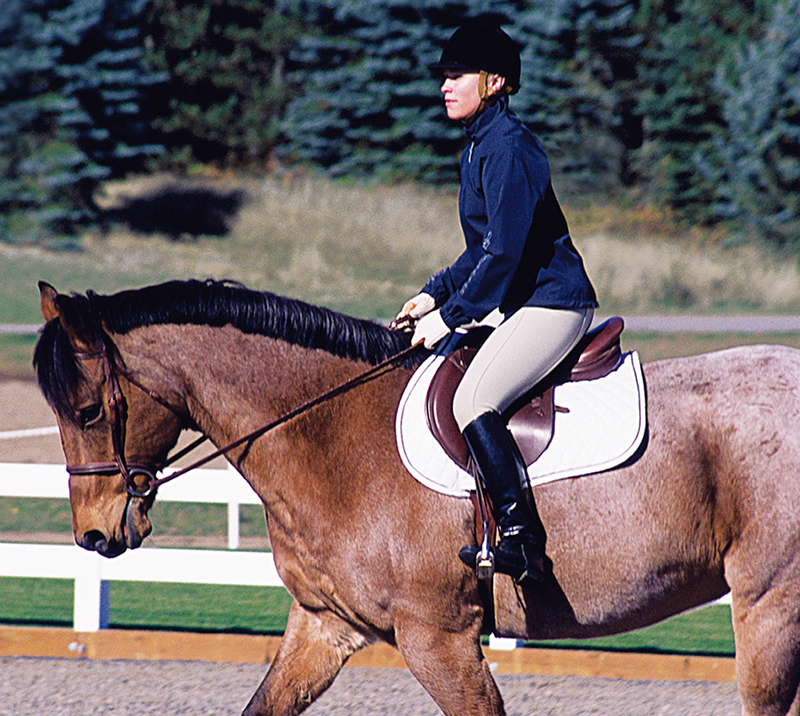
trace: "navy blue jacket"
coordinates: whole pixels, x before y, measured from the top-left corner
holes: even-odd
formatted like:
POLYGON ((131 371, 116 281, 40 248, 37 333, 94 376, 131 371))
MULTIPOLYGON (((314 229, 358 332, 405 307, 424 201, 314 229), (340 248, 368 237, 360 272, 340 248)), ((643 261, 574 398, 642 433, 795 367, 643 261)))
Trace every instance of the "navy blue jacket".
POLYGON ((466 130, 472 141, 461 157, 461 184, 459 208, 466 249, 452 265, 431 277, 422 290, 434 297, 444 323, 451 329, 473 320, 480 320, 497 307, 507 316, 523 306, 581 309, 597 306, 596 295, 585 271, 582 260, 572 243, 566 222, 552 187, 549 165, 541 143, 508 108, 507 101, 503 98, 486 109, 466 130))

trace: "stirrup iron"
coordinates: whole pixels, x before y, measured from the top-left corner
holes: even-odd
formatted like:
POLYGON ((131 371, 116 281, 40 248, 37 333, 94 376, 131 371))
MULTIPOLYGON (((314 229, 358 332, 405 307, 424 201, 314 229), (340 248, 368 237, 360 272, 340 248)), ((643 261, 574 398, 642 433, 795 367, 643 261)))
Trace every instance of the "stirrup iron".
POLYGON ((477 554, 475 568, 478 580, 482 580, 486 581, 492 579, 495 571, 494 556, 489 544, 488 522, 484 520, 484 533, 482 543, 480 549, 477 554))

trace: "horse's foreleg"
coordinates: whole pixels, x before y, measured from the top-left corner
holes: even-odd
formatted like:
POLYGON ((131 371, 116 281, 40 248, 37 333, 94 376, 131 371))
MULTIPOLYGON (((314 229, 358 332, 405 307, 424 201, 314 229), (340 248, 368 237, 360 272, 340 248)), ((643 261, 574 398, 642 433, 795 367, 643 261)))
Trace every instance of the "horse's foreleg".
POLYGON ((398 647, 409 669, 447 716, 501 716, 505 714, 502 698, 480 647, 479 629, 480 625, 478 621, 467 630, 454 632, 442 629, 440 625, 425 624, 422 620, 410 619, 406 625, 398 625, 395 635, 398 647))
POLYGON ((797 603, 798 596, 795 584, 791 590, 771 589, 754 604, 745 604, 733 597, 733 620, 736 648, 737 681, 742 702, 744 716, 800 716, 800 610, 797 603))
POLYGON ((277 653, 264 679, 245 710, 242 716, 293 716, 302 712, 323 692, 331 685, 347 658, 368 643, 368 639, 331 612, 309 612, 295 601, 291 607, 286 629, 277 653))

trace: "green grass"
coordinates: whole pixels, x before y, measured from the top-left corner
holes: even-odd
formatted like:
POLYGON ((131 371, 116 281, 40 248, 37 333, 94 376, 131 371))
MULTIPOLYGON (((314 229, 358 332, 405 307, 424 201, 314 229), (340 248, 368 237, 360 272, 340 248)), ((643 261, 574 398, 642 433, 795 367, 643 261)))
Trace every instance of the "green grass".
POLYGON ((625 331, 622 335, 622 347, 624 351, 636 350, 643 362, 695 355, 743 345, 774 344, 800 348, 800 334, 722 334, 714 335, 692 334, 648 334, 632 333, 625 331))
MULTIPOLYGON (((463 249, 454 191, 419 187, 333 182, 311 175, 289 183, 276 178, 230 177, 205 181, 205 185, 225 193, 242 189, 248 196, 225 237, 203 236, 177 241, 164 236, 135 234, 123 227, 82 235, 80 250, 61 252, 0 243, 0 322, 40 324, 38 280, 44 279, 63 292, 111 292, 177 278, 226 278, 241 281, 250 287, 299 298, 357 316, 384 319, 391 318, 406 299, 418 291, 428 276, 453 261, 463 249)), ((667 216, 653 208, 612 206, 565 207, 572 231, 598 293, 602 314, 685 313, 800 313, 800 267, 797 262, 755 246, 725 246, 724 238, 682 228, 667 216)), ((30 361, 35 337, 0 336, 0 373, 31 375, 30 361)), ((124 197, 143 196, 176 179, 155 175, 109 184, 99 201, 110 206, 124 197)))
POLYGON ((7 532, 44 532, 57 533, 62 532, 70 534, 72 529, 70 505, 68 499, 0 497, 0 533, 7 532))
MULTIPOLYGON (((184 503, 156 502, 149 513, 156 535, 207 536, 227 535, 227 506, 222 504, 184 503)), ((4 532, 64 532, 71 535, 71 513, 69 503, 67 499, 0 497, 0 535, 4 532)), ((258 505, 240 505, 240 537, 262 537, 267 535, 263 508, 258 505)))
POLYGON ((37 339, 36 335, 0 334, 0 376, 7 378, 32 378, 34 374, 32 363, 34 348, 37 339))
MULTIPOLYGON (((291 598, 284 589, 275 587, 230 586, 113 581, 110 585, 110 603, 109 624, 111 628, 239 632, 279 634, 285 629, 291 598)), ((0 583, 0 624, 71 627, 73 615, 73 581, 59 579, 1 578, 0 583)))
MULTIPOLYGON (((419 187, 333 182, 309 175, 291 183, 277 178, 231 177, 204 182, 224 193, 240 189, 248 196, 225 237, 202 236, 179 242, 160 235, 137 235, 120 226, 105 233, 89 232, 81 237, 81 251, 60 252, 0 244, 0 322, 38 323, 40 319, 37 281, 42 278, 64 292, 94 289, 102 293, 177 278, 232 278, 250 286, 300 298, 363 317, 387 318, 394 315, 405 299, 417 292, 429 275, 452 262, 463 249, 454 191, 419 187)), ((800 310, 800 266, 762 247, 725 245, 721 237, 681 228, 653 209, 612 206, 564 209, 605 312, 683 312, 722 313, 735 311, 792 313, 800 310)), ((146 195, 175 179, 156 175, 108 185, 102 202, 111 206, 122 197, 146 195)))
MULTIPOLYGON (((287 592, 280 588, 125 582, 110 582, 110 628, 130 629, 243 632, 263 634, 278 634, 284 631, 291 599, 287 592)), ((722 605, 711 605, 634 632, 599 639, 529 642, 529 646, 730 656, 734 653, 729 607, 722 605)), ((0 582, 1 625, 70 626, 72 622, 73 584, 70 580, 19 578, 2 578, 0 582)))
POLYGON ((666 653, 681 653, 699 655, 734 656, 734 641, 730 609, 728 605, 712 604, 694 611, 678 615, 658 624, 634 631, 613 636, 583 640, 563 640, 543 642, 529 642, 534 646, 546 646, 552 648, 571 648, 666 653))

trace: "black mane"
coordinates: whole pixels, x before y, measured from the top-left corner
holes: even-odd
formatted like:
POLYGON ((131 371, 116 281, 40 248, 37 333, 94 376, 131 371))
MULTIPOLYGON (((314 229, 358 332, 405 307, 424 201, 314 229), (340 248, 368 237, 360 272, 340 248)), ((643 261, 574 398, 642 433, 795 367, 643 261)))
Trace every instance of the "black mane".
MULTIPOLYGON (((409 334, 399 334, 371 321, 354 318, 328 309, 266 292, 256 292, 233 282, 188 280, 170 282, 109 295, 100 295, 90 291, 85 295, 72 295, 90 322, 88 327, 100 339, 103 327, 111 333, 125 333, 137 327, 168 323, 219 326, 230 325, 244 332, 277 338, 307 348, 323 350, 337 356, 377 364, 409 346, 409 334)), ((51 321, 43 329, 35 350, 34 361, 40 387, 49 403, 62 415, 69 415, 68 397, 79 380, 80 372, 66 335, 58 321, 51 321)))

